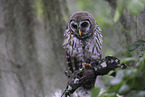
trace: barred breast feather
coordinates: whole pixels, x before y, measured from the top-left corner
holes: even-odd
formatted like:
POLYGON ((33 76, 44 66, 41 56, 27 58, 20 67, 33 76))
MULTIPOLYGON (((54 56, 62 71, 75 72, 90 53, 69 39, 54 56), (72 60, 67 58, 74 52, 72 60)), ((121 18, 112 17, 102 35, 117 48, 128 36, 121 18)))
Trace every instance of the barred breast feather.
POLYGON ((64 34, 65 38, 64 40, 63 47, 70 56, 75 57, 77 57, 75 58, 79 61, 85 62, 88 59, 92 59, 94 60, 99 59, 101 54, 102 44, 103 40, 102 39, 102 35, 100 31, 102 30, 100 28, 97 24, 96 27, 95 26, 93 34, 92 36, 88 38, 83 40, 79 39, 72 34, 69 30, 68 28, 64 34))

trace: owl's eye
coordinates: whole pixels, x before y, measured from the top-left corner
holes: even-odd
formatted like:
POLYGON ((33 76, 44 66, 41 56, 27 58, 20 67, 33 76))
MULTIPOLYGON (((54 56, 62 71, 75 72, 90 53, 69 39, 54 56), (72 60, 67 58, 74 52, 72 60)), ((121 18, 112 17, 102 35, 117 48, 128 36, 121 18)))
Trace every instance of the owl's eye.
POLYGON ((77 25, 73 23, 71 26, 73 26, 71 27, 77 29, 77 25))
POLYGON ((87 27, 88 25, 88 23, 86 22, 84 22, 80 25, 83 27, 87 27))

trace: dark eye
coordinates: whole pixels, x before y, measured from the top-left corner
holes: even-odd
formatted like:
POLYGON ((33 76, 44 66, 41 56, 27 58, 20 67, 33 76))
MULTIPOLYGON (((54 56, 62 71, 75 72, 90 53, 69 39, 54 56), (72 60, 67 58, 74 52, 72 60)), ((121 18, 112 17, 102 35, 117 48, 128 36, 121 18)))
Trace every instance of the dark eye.
POLYGON ((75 24, 70 25, 73 26, 71 27, 77 29, 77 25, 75 24))
POLYGON ((87 27, 88 25, 88 23, 86 22, 84 22, 80 25, 83 27, 87 27))

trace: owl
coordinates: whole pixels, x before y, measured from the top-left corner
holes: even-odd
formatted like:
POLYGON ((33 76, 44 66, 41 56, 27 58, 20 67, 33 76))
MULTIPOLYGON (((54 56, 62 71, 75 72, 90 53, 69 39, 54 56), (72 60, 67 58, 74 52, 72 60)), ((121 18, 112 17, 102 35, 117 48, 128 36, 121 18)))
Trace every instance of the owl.
POLYGON ((89 13, 85 11, 80 11, 75 13, 70 16, 68 24, 65 32, 64 33, 64 41, 62 47, 66 50, 66 54, 68 69, 69 70, 73 72, 83 67, 84 64, 89 64, 94 61, 101 58, 102 41, 102 37, 101 30, 93 16, 89 13))

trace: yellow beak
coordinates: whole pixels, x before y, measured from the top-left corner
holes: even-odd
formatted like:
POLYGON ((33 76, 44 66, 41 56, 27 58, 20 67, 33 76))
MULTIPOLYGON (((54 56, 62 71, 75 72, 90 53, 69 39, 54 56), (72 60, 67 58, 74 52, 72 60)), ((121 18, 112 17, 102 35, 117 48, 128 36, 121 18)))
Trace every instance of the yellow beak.
POLYGON ((79 34, 81 37, 81 32, 79 28, 79 34))

